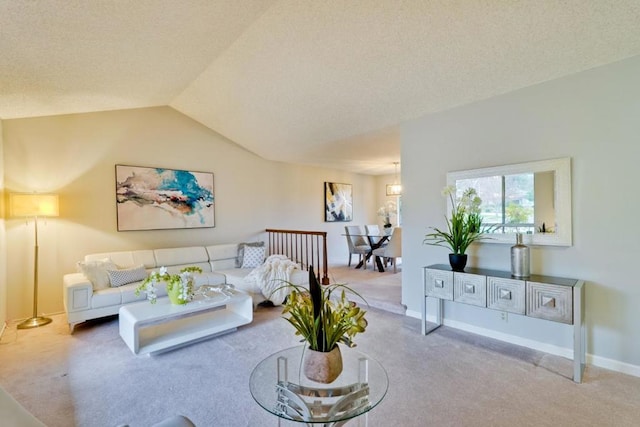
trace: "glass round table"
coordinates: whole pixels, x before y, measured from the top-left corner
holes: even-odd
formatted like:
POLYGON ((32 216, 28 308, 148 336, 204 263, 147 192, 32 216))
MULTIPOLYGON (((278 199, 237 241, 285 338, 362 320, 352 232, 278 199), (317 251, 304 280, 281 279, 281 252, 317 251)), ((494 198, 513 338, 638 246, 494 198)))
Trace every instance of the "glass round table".
POLYGON ((261 407, 280 418, 311 425, 338 426, 355 417, 365 414, 382 401, 388 389, 388 375, 380 363, 365 354, 354 349, 341 346, 343 369, 338 378, 328 385, 308 380, 302 371, 302 363, 306 346, 302 345, 283 350, 268 356, 255 367, 250 377, 250 391, 254 399, 261 407))

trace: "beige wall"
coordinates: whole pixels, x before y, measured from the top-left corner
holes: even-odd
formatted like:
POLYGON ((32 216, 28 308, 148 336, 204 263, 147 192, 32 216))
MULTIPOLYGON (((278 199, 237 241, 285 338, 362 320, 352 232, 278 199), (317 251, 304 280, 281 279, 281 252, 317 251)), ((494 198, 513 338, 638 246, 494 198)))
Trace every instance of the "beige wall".
MULTIPOLYGON (((365 223, 376 219, 377 196, 373 177, 340 171, 265 161, 183 115, 168 107, 36 118, 4 121, 5 183, 9 191, 52 191, 60 194, 60 217, 40 222, 40 311, 48 314, 63 310, 61 280, 64 273, 75 271, 75 264, 84 254, 105 251, 234 242, 257 238, 266 227, 328 231, 330 261, 346 262, 348 252, 343 233, 345 223, 324 223, 323 182, 328 181, 352 183, 354 193, 354 223, 365 223), (216 203, 215 212, 216 227, 205 229, 125 232, 116 232, 115 183, 115 164, 161 167, 213 172, 216 203)), ((8 219, 6 241, 11 250, 8 255, 7 294, 9 319, 28 317, 31 312, 33 253, 33 223, 26 224, 24 220, 8 219)))
POLYGON ((7 251, 5 225, 5 210, 4 167, 3 154, 4 152, 2 120, 0 120, 0 331, 2 331, 4 323, 7 318, 7 278, 6 273, 7 251))
MULTIPOLYGON (((383 206, 389 201, 399 204, 399 200, 398 196, 386 196, 386 184, 394 184, 395 174, 390 174, 388 175, 382 175, 375 177, 375 185, 377 201, 376 208, 376 212, 377 214, 377 209, 383 206)), ((376 221, 373 223, 377 223, 381 228, 384 223, 382 217, 376 215, 376 221)), ((391 221, 394 227, 398 225, 398 216, 391 216, 391 221)))
MULTIPOLYGON (((444 226, 445 201, 440 195, 448 171, 461 170, 569 156, 572 160, 573 213, 573 247, 537 247, 532 249, 532 272, 586 280, 587 349, 590 362, 640 375, 640 341, 638 333, 640 322, 640 287, 635 269, 640 255, 636 214, 640 209, 636 173, 640 150, 640 56, 631 59, 545 83, 463 107, 417 119, 402 127, 403 181, 406 185, 404 195, 403 300, 414 315, 420 312, 422 289, 422 267, 429 264, 446 262, 448 250, 421 244, 428 226, 444 226)), ((546 321, 510 315, 508 322, 500 321, 500 312, 475 308, 462 304, 446 303, 445 317, 461 326, 541 344, 569 349, 571 345, 571 329, 546 321)), ((510 244, 475 244, 470 253, 470 265, 506 270, 510 268, 510 244)))

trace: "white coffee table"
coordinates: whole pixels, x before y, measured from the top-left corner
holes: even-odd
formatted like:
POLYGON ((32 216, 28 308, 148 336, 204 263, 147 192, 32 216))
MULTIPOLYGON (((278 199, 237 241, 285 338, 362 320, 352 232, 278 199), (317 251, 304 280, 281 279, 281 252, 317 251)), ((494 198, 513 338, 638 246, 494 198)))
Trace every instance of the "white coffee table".
POLYGON ((195 300, 183 305, 172 305, 167 297, 158 298, 155 304, 145 301, 126 305, 119 309, 119 329, 120 335, 131 351, 135 354, 153 354, 169 350, 236 330, 240 326, 250 323, 253 318, 253 306, 251 297, 243 292, 234 289, 210 298, 195 300))

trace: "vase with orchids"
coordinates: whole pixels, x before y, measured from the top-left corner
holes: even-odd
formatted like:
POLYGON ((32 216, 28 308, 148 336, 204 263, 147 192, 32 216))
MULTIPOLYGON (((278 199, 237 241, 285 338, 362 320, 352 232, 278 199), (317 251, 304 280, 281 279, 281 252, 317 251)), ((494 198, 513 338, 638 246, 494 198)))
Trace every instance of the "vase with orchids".
POLYGON ((448 186, 443 189, 442 194, 450 200, 452 208, 450 218, 445 218, 447 221, 447 229, 443 230, 435 227, 430 228, 434 231, 426 235, 423 243, 437 246, 448 247, 452 252, 449 256, 452 269, 456 271, 462 271, 466 264, 467 258, 466 251, 470 244, 485 238, 480 207, 482 202, 475 189, 469 187, 463 192, 461 197, 455 197, 456 191, 455 186, 448 186))
POLYGON ((390 229, 392 226, 391 220, 391 216, 397 214, 398 211, 396 203, 392 201, 387 201, 384 205, 379 208, 377 212, 377 215, 383 218, 383 227, 386 229, 390 229))

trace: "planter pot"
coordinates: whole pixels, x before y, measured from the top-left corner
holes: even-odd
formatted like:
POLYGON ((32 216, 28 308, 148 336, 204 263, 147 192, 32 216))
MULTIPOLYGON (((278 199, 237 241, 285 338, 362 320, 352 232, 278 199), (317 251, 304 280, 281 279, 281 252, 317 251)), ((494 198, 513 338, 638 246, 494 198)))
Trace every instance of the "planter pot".
POLYGON ((467 254, 449 254, 449 259, 450 265, 453 271, 463 271, 466 265, 467 261, 467 254))
POLYGON ((167 289, 167 294, 169 298, 171 303, 175 305, 183 305, 187 303, 187 301, 180 300, 179 297, 179 288, 178 286, 174 286, 171 290, 167 289))
POLYGON ((313 381, 326 384, 334 381, 339 376, 343 369, 341 353, 339 346, 336 345, 330 352, 321 352, 312 350, 308 348, 305 351, 303 366, 304 373, 307 378, 313 381))

